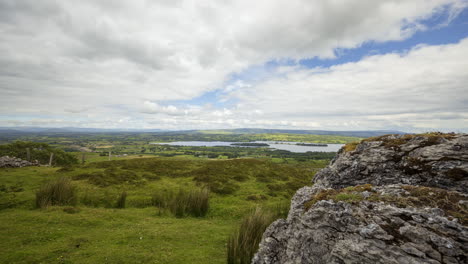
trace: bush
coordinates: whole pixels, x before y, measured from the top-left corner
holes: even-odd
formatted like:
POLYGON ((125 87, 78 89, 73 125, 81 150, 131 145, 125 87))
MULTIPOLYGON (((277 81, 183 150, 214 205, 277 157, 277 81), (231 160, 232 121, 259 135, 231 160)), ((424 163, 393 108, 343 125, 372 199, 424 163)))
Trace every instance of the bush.
POLYGON ((238 229, 235 230, 228 239, 227 248, 227 264, 246 264, 251 263, 251 260, 258 249, 262 237, 265 230, 275 219, 275 214, 269 211, 262 210, 262 209, 258 207, 248 215, 242 219, 241 223, 238 229))
POLYGON ((77 200, 76 189, 72 184, 70 179, 62 177, 58 179, 44 184, 40 188, 36 193, 36 208, 42 208, 54 205, 76 205, 77 200))

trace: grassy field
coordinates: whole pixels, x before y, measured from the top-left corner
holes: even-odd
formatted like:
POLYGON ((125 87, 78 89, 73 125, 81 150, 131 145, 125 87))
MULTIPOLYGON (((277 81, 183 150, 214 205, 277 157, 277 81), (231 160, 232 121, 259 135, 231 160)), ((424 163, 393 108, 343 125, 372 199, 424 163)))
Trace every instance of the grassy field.
POLYGON ((101 161, 108 158, 94 155, 83 165, 59 168, 43 167, 31 167, 11 169, 0 169, 0 224, 0 262, 5 263, 226 263, 226 244, 229 236, 237 228, 243 217, 258 206, 285 214, 291 196, 297 188, 309 184, 315 172, 326 164, 327 160, 285 163, 282 159, 221 159, 217 160, 179 157, 167 158, 148 158, 132 156, 110 161, 101 161), (202 217, 184 216, 179 218, 168 208, 154 202, 162 197, 177 197, 178 192, 206 188, 210 188, 208 212, 202 217), (43 184, 64 177, 70 179, 76 194, 76 203, 72 205, 49 206, 41 209, 35 208, 35 193, 43 184), (126 196, 124 209, 116 209, 117 201, 124 191, 126 196))

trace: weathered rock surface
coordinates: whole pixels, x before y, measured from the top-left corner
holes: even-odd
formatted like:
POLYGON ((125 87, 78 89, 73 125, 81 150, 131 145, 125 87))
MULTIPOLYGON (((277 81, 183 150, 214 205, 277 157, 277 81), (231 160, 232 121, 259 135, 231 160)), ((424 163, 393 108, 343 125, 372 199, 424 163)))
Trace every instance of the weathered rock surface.
POLYGON ((2 156, 4 157, 0 157, 0 168, 13 168, 18 167, 35 166, 39 166, 39 162, 36 160, 32 162, 31 162, 18 158, 6 156, 2 156))
POLYGON ((365 141, 358 145, 354 151, 346 152, 342 149, 328 167, 320 171, 314 178, 315 184, 330 188, 340 188, 362 184, 383 185, 400 183, 404 184, 429 186, 457 190, 463 192, 468 192, 468 134, 453 135, 453 138, 416 136, 402 144, 391 144, 393 140, 397 142, 405 135, 394 135, 386 137, 382 137, 377 141, 365 141))
MULTIPOLYGON (((342 150, 328 167, 319 172, 314 179, 315 183, 314 187, 304 187, 297 191, 292 201, 288 218, 275 221, 265 232, 259 250, 251 263, 408 263, 468 263, 468 229, 466 225, 468 210, 467 182, 466 173, 468 169, 468 135, 455 135, 449 138, 410 137, 393 145, 383 141, 367 141, 358 145, 354 151, 346 152, 342 150), (369 183, 373 185, 369 190, 353 192, 353 187, 342 189, 341 188, 369 183), (443 201, 430 199, 440 199, 440 194, 446 195, 443 201), (331 192, 336 196, 324 196, 331 192)), ((391 136, 397 139, 404 136, 391 136)))

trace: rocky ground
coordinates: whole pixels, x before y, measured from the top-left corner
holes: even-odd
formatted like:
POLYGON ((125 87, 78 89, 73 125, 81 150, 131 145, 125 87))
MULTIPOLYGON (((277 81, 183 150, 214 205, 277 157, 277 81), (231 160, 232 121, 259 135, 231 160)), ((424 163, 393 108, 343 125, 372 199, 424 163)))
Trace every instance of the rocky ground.
POLYGON ((18 167, 35 166, 39 166, 39 162, 36 160, 31 162, 18 158, 6 156, 2 156, 4 157, 0 157, 0 168, 14 168, 18 167))
POLYGON ((358 144, 351 144, 344 147, 328 167, 316 174, 313 187, 304 187, 297 192, 292 201, 288 218, 276 221, 265 232, 258 252, 251 263, 468 263, 468 135, 444 134, 434 133, 421 135, 394 135, 368 139, 358 144))

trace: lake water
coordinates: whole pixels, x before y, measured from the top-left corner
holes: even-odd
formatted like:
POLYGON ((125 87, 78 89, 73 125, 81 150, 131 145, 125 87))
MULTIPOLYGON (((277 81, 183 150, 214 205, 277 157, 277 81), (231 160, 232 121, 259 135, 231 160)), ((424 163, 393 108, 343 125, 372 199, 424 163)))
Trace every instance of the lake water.
MULTIPOLYGON (((255 143, 264 143, 269 144, 269 148, 277 149, 282 150, 287 150, 293 152, 300 153, 304 153, 309 151, 314 152, 337 152, 344 144, 328 144, 328 146, 301 146, 296 144, 302 142, 287 142, 265 141, 255 141, 255 143)), ((177 142, 159 143, 149 143, 152 144, 162 145, 183 146, 202 146, 211 147, 218 146, 241 147, 247 147, 245 146, 234 146, 230 144, 237 143, 246 143, 244 142, 235 142, 213 141, 175 141, 177 142)))

